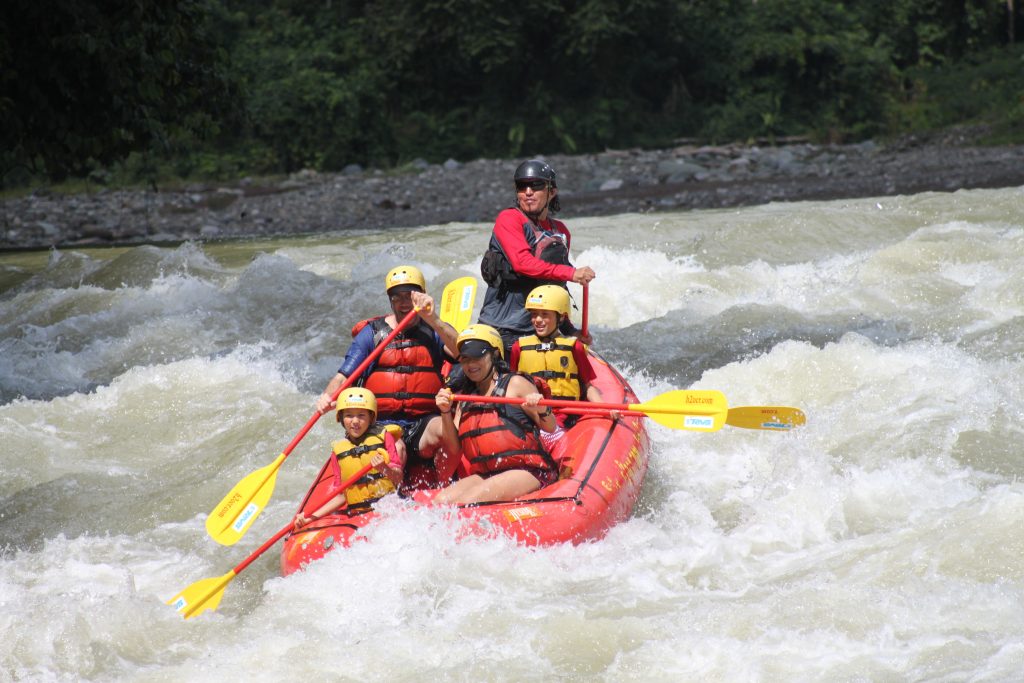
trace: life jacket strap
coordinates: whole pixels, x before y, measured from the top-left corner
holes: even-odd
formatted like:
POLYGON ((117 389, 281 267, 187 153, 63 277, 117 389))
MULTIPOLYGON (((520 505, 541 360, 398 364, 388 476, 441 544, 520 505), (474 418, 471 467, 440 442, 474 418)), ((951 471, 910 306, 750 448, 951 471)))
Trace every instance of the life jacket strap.
POLYGON ((420 372, 424 372, 437 373, 437 369, 432 366, 419 366, 404 365, 400 366, 379 367, 379 365, 375 372, 391 372, 401 374, 412 374, 420 372))
POLYGON ((546 380, 551 379, 568 379, 575 380, 579 379, 579 373, 568 373, 551 370, 540 370, 542 371, 531 372, 530 374, 535 377, 539 377, 546 380))
POLYGON ((408 392, 391 392, 389 393, 380 393, 376 394, 377 399, 386 398, 398 400, 406 400, 416 398, 422 399, 433 398, 437 395, 436 394, 408 392))

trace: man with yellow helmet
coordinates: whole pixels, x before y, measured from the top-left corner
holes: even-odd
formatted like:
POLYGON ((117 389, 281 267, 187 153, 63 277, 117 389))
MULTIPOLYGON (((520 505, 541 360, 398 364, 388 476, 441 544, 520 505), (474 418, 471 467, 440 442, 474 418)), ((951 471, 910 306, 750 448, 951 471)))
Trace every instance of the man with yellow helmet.
MULTIPOLYGON (((591 384, 596 377, 583 344, 575 337, 564 336, 559 333, 559 327, 567 321, 570 311, 568 294, 563 288, 552 285, 544 285, 534 289, 527 295, 524 307, 529 315, 535 334, 522 337, 511 346, 509 363, 512 369, 546 381, 551 391, 552 398, 566 400, 580 400, 584 397, 590 402, 602 402, 602 396, 599 388, 591 384)), ((562 435, 559 430, 544 441, 549 447, 562 435)), ((559 414, 559 428, 566 425, 567 416, 559 414)))
POLYGON ((429 452, 419 453, 429 420, 437 414, 434 396, 443 384, 442 367, 447 357, 455 358, 457 332, 451 325, 441 320, 436 310, 434 300, 426 292, 425 280, 421 270, 409 264, 390 269, 385 278, 385 289, 391 305, 391 313, 357 323, 352 330, 353 341, 337 373, 317 399, 316 408, 322 414, 333 408, 332 395, 414 307, 420 307, 417 318, 389 343, 378 358, 356 382, 374 393, 379 410, 377 417, 381 423, 398 425, 404 431, 404 455, 411 466, 416 456, 431 457, 429 452))
POLYGON ((437 394, 436 403, 440 412, 440 436, 442 449, 436 459, 439 476, 450 477, 464 456, 469 466, 468 474, 439 492, 433 501, 448 504, 510 500, 557 481, 557 467, 541 443, 538 433, 553 431, 556 423, 551 409, 537 406, 540 396, 534 383, 524 376, 510 371, 504 361, 504 346, 500 333, 486 324, 474 324, 462 331, 457 342, 459 361, 465 376, 463 382, 466 393, 530 399, 530 404, 481 403, 463 402, 453 405, 451 388, 443 388, 437 394))
POLYGON ((337 421, 343 425, 346 437, 332 444, 331 468, 337 482, 346 481, 368 464, 373 467, 351 486, 339 493, 307 517, 299 510, 294 519, 295 530, 332 512, 345 503, 350 510, 366 508, 383 496, 396 491, 403 479, 403 462, 398 446, 400 439, 396 439, 391 430, 376 422, 377 402, 373 393, 365 388, 356 387, 343 390, 337 400, 337 421))

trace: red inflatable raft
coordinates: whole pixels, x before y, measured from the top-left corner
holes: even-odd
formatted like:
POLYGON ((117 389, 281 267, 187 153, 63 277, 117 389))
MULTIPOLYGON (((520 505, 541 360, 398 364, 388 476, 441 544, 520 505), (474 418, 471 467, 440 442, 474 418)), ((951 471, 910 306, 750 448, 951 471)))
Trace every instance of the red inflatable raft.
MULTIPOLYGON (((606 416, 587 416, 580 419, 559 442, 553 455, 560 464, 560 478, 554 484, 510 502, 482 503, 458 507, 458 515, 465 520, 471 532, 485 534, 504 533, 527 545, 541 545, 568 542, 576 543, 601 538, 610 527, 632 515, 648 465, 649 440, 642 417, 625 416, 614 422, 606 416)), ((343 508, 286 537, 282 553, 282 573, 287 575, 324 556, 326 552, 364 536, 362 530, 379 515, 373 510, 349 512, 343 508)), ((601 358, 591 352, 591 358, 597 377, 595 384, 602 390, 603 402, 630 404, 639 402, 625 379, 601 358)), ((309 515, 337 483, 326 464, 299 507, 309 515)))

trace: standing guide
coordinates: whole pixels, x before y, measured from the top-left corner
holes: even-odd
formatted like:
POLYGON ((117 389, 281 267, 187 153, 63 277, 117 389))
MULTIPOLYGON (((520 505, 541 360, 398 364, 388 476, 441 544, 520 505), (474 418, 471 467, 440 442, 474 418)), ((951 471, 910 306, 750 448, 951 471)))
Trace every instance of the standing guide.
POLYGON ((514 173, 516 206, 501 211, 496 219, 489 245, 481 264, 481 274, 488 286, 478 321, 496 328, 501 334, 506 352, 517 338, 532 333, 530 317, 524 306, 527 294, 538 285, 553 284, 564 288, 568 280, 586 286, 596 275, 589 266, 573 267, 568 258, 571 236, 565 224, 551 217, 560 207, 554 169, 544 161, 535 159, 521 163, 514 173))

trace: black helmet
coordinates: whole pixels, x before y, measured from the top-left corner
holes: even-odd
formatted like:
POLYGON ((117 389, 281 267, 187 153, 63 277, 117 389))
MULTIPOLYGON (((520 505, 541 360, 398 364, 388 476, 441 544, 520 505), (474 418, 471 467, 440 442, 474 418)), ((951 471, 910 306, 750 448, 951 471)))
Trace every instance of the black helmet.
POLYGON ((531 159, 520 164, 517 168, 514 175, 514 182, 518 182, 522 180, 539 179, 550 182, 552 186, 556 186, 556 175, 554 170, 550 165, 543 161, 538 159, 531 159))

